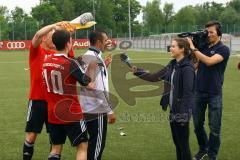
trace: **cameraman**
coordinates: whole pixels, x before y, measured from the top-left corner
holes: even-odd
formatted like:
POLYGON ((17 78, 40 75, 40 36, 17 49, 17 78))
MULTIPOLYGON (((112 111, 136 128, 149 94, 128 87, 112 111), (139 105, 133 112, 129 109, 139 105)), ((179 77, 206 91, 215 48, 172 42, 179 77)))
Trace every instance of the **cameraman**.
POLYGON ((200 52, 193 44, 192 40, 189 37, 188 39, 191 48, 194 52, 196 56, 199 60, 199 64, 197 73, 196 84, 196 104, 193 110, 193 117, 195 132, 198 141, 199 147, 199 152, 194 156, 193 160, 199 160, 207 156, 208 156, 210 160, 216 160, 220 145, 221 122, 222 116, 222 87, 224 79, 224 74, 230 54, 229 48, 222 43, 221 40, 222 35, 221 30, 221 26, 219 22, 215 22, 211 21, 204 26, 208 32, 209 46, 200 52), (208 113, 210 133, 209 138, 204 128, 205 115, 208 104, 208 113))

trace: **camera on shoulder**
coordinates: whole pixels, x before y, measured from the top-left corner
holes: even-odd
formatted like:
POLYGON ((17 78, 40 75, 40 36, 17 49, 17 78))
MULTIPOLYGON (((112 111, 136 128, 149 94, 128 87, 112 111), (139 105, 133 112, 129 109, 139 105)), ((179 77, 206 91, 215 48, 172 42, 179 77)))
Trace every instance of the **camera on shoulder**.
MULTIPOLYGON (((193 43, 196 48, 201 51, 207 47, 208 47, 209 43, 208 36, 208 31, 206 30, 199 30, 195 32, 184 32, 176 35, 180 38, 183 38, 188 37, 192 38, 193 43)), ((167 51, 170 52, 170 47, 172 46, 167 46, 167 51)))
POLYGON ((178 37, 182 38, 187 37, 191 37, 194 45, 197 49, 201 51, 202 50, 207 47, 208 47, 209 43, 208 36, 208 31, 206 30, 199 30, 195 32, 186 32, 178 34, 178 37))

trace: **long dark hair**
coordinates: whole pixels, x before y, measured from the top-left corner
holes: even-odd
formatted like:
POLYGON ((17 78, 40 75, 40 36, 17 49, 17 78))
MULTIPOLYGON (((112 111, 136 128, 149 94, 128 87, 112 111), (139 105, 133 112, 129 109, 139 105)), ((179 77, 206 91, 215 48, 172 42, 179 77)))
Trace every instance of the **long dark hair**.
POLYGON ((196 63, 197 61, 197 59, 193 51, 191 50, 190 45, 187 39, 188 38, 174 38, 173 41, 176 41, 178 45, 178 46, 180 49, 184 49, 184 56, 189 58, 193 63, 196 63))

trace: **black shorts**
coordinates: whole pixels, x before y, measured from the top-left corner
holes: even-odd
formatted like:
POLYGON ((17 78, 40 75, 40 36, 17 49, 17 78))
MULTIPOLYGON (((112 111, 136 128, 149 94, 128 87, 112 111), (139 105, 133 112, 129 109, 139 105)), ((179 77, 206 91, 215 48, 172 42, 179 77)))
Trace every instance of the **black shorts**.
POLYGON ((78 146, 80 143, 89 141, 88 140, 87 132, 86 128, 86 124, 85 121, 82 121, 78 122, 74 122, 67 124, 53 124, 49 123, 49 129, 50 143, 54 145, 61 145, 65 143, 67 135, 73 147, 74 146, 78 146))
POLYGON ((48 115, 47 102, 44 100, 29 100, 28 107, 27 120, 26 125, 25 132, 28 132, 41 133, 43 126, 44 122, 48 133, 48 115))

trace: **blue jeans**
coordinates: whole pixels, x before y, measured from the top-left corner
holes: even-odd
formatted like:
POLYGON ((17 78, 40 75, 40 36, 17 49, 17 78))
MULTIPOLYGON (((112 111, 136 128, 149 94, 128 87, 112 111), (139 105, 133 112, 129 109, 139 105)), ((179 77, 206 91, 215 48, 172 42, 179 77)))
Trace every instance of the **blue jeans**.
POLYGON ((222 109, 222 94, 216 95, 211 94, 207 93, 197 92, 196 95, 196 103, 193 109, 193 119, 195 131, 196 136, 198 141, 199 147, 201 151, 206 151, 208 152, 208 156, 213 159, 216 159, 220 146, 220 142, 221 140, 220 135, 221 129, 222 109), (205 114, 207 107, 208 104, 208 115, 210 132, 209 137, 208 137, 204 127, 205 118, 205 114))

